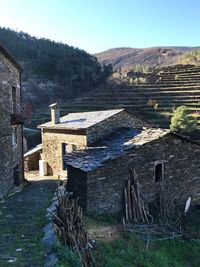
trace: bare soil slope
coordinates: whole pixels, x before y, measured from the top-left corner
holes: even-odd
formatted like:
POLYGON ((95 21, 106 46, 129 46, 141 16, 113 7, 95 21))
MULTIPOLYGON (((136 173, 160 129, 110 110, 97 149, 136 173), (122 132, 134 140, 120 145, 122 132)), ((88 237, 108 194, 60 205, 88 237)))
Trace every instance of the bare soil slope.
POLYGON ((174 64, 179 63, 180 56, 187 52, 192 51, 198 49, 198 47, 155 47, 151 48, 114 48, 100 53, 94 54, 102 64, 112 64, 114 69, 122 68, 127 67, 125 68, 130 68, 134 65, 139 64, 145 64, 153 66, 165 66, 174 64))

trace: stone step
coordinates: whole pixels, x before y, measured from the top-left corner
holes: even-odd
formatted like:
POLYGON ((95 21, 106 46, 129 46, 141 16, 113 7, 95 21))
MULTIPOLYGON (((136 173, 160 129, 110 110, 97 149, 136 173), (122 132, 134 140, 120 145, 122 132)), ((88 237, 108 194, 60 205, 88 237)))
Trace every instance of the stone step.
POLYGON ((200 68, 198 67, 194 68, 191 68, 179 70, 174 70, 168 71, 160 70, 156 71, 157 75, 172 75, 181 74, 190 73, 192 75, 194 73, 198 73, 200 72, 200 68))
MULTIPOLYGON (((184 86, 188 87, 199 86, 200 84, 200 79, 198 82, 190 81, 189 82, 185 81, 184 82, 182 81, 173 80, 170 80, 161 82, 163 81, 161 81, 156 83, 139 83, 136 85, 133 83, 131 86, 130 82, 126 82, 121 84, 120 86, 116 86, 116 88, 123 88, 124 86, 129 87, 146 87, 150 88, 153 87, 175 87, 184 86)), ((109 88, 106 89, 106 90, 107 91, 109 88)))
MULTIPOLYGON (((121 93, 119 92, 128 93, 139 93, 143 92, 147 93, 156 92, 176 92, 188 91, 188 92, 192 91, 197 90, 200 92, 200 85, 197 86, 187 87, 182 86, 178 87, 158 87, 139 87, 125 88, 127 87, 121 88, 113 88, 109 90, 109 93, 121 93)), ((102 92, 100 94, 104 94, 107 92, 102 92)), ((93 95, 99 95, 97 94, 99 93, 95 94, 93 95)))

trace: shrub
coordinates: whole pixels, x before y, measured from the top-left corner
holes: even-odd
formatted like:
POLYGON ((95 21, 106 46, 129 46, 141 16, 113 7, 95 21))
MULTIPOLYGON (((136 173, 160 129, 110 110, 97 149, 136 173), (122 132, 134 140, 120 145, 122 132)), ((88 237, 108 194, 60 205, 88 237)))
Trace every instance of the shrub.
POLYGON ((188 133, 194 131, 196 127, 196 122, 194 118, 188 113, 188 111, 187 107, 183 106, 179 106, 173 113, 173 115, 171 119, 170 130, 172 131, 184 133, 188 133))

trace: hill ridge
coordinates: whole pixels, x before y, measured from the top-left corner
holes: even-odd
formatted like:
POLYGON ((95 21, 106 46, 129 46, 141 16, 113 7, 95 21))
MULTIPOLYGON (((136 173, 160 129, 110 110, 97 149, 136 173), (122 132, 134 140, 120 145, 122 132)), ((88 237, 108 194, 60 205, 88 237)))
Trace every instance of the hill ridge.
POLYGON ((161 66, 159 67, 175 64, 180 60, 180 56, 184 55, 187 52, 193 51, 199 49, 200 47, 174 46, 157 46, 153 47, 141 48, 119 47, 115 48, 111 48, 105 51, 95 54, 101 64, 112 64, 115 70, 121 68, 131 69, 134 65, 139 64, 144 64, 152 66, 161 66))

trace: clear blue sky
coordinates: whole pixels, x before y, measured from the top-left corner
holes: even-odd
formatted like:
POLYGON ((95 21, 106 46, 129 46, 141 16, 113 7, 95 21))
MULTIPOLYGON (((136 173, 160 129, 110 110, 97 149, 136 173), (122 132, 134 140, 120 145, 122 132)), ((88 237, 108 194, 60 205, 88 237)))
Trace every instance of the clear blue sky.
POLYGON ((10 27, 15 30, 21 30, 37 37, 43 37, 69 44, 80 48, 92 53, 103 51, 115 47, 141 47, 164 46, 168 45, 173 46, 200 46, 200 36, 199 32, 200 26, 200 0, 0 0, 0 26, 10 27))

